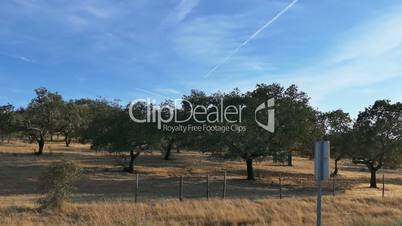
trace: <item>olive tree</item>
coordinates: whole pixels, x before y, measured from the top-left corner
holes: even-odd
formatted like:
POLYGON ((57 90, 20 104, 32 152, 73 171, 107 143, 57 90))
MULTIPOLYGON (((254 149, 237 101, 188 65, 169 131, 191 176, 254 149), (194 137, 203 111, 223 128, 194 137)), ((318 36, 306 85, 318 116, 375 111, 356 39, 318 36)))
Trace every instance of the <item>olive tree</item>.
POLYGON ((269 147, 269 132, 260 127, 255 123, 254 112, 257 103, 251 98, 250 93, 244 94, 237 89, 227 93, 217 93, 210 96, 208 102, 199 101, 199 104, 203 105, 207 108, 208 115, 198 117, 198 121, 203 121, 208 117, 210 128, 217 128, 210 131, 205 131, 197 132, 197 137, 203 136, 197 142, 203 151, 211 152, 212 156, 223 159, 240 159, 245 162, 247 177, 248 180, 254 180, 255 177, 253 164, 255 160, 262 159, 271 154, 269 147), (223 117, 218 111, 218 108, 225 113, 223 117))
POLYGON ((0 107, 0 142, 4 142, 5 138, 7 137, 9 142, 9 140, 12 133, 15 132, 15 117, 14 106, 10 104, 5 105, 1 106, 0 107))
POLYGON ((45 140, 46 136, 53 133, 57 131, 60 121, 62 113, 63 100, 62 96, 55 92, 51 92, 42 87, 35 90, 36 97, 32 99, 24 113, 25 132, 34 140, 38 143, 38 152, 35 153, 40 156, 43 152, 45 144, 45 140))
POLYGON ((343 158, 351 156, 351 152, 353 151, 353 143, 354 143, 352 131, 353 122, 348 113, 341 110, 336 110, 328 112, 322 114, 322 118, 325 129, 325 135, 327 139, 331 141, 331 149, 330 153, 334 160, 335 165, 334 170, 330 175, 335 176, 338 174, 338 162, 343 158))
POLYGON ((58 122, 59 131, 64 137, 64 139, 66 147, 70 147, 69 146, 73 138, 78 136, 78 134, 81 124, 82 119, 80 113, 80 106, 71 101, 70 102, 64 103, 62 107, 62 112, 59 123, 58 122))
POLYGON ((154 145, 160 137, 155 124, 151 123, 137 123, 131 120, 129 116, 129 111, 136 119, 143 119, 147 117, 147 107, 146 103, 140 102, 132 103, 129 107, 125 108, 113 104, 109 105, 109 110, 95 117, 89 128, 91 132, 89 136, 91 140, 93 149, 101 149, 113 152, 128 152, 130 155, 130 159, 128 165, 124 170, 133 174, 135 160, 139 157, 141 153, 149 147, 154 145))
POLYGON ((316 111, 309 105, 309 98, 305 92, 299 90, 296 85, 292 85, 285 89, 284 89, 282 94, 277 95, 275 108, 276 112, 276 118, 277 126, 274 134, 275 138, 272 140, 278 148, 280 152, 284 152, 287 153, 287 166, 293 166, 293 153, 296 151, 303 151, 306 149, 311 149, 312 143, 316 138, 317 130, 316 132, 317 116, 316 111))
POLYGON ((366 165, 371 174, 370 183, 371 188, 377 188, 376 177, 376 172, 384 166, 391 167, 398 166, 402 161, 402 105, 400 102, 393 104, 388 100, 378 100, 372 105, 368 107, 362 112, 359 113, 357 120, 354 126, 354 132, 356 144, 353 154, 353 163, 362 164, 366 165))

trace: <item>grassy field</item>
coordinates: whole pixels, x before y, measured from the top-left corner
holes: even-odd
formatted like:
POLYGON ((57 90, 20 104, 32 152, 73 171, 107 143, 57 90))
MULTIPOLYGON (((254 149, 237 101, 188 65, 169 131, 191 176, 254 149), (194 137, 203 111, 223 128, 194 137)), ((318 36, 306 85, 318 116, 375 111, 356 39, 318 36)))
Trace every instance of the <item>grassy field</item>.
MULTIPOLYGON (((140 186, 139 203, 135 204, 133 200, 134 175, 122 172, 122 157, 89 150, 89 146, 74 144, 67 149, 62 143, 47 144, 44 156, 34 156, 33 151, 37 146, 20 142, 0 145, 0 225, 315 225, 315 186, 312 178, 313 164, 311 160, 296 157, 293 168, 276 164, 269 160, 255 163, 257 181, 245 181, 245 163, 235 161, 222 162, 209 159, 207 155, 197 152, 183 151, 179 153, 173 153, 172 160, 164 161, 159 151, 154 151, 140 156, 136 164, 136 170, 140 175, 140 186), (77 183, 77 189, 72 200, 61 213, 48 213, 38 212, 36 200, 42 195, 38 186, 38 177, 51 163, 62 159, 74 160, 85 169, 84 177, 77 183), (184 202, 178 202, 178 176, 185 176, 184 202), (222 174, 226 170, 228 174, 227 195, 225 200, 221 200, 222 186, 222 174), (205 175, 211 175, 211 200, 205 200, 205 175), (282 191, 284 198, 279 200, 279 175, 283 183, 282 191)), ((361 166, 356 166, 345 160, 341 164, 339 177, 336 181, 336 196, 332 198, 332 181, 325 185, 323 212, 323 225, 399 225, 402 215, 402 172, 397 170, 382 170, 379 174, 379 186, 384 173, 386 180, 385 198, 381 197, 381 189, 368 189, 369 173, 361 166)))

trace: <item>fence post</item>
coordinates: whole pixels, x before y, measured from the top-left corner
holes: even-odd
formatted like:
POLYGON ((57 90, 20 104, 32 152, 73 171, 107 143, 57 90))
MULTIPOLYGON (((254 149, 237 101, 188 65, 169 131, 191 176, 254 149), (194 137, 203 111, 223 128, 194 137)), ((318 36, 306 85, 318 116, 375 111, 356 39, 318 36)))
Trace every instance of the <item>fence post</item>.
POLYGON ((207 176, 206 180, 207 178, 206 182, 206 197, 208 201, 209 199, 209 192, 210 188, 209 190, 210 184, 209 179, 209 175, 207 175, 207 176))
POLYGON ((139 175, 137 172, 136 176, 136 180, 135 191, 135 203, 137 203, 138 199, 139 184, 139 175))
POLYGON ((222 198, 225 199, 226 195, 226 179, 227 173, 225 169, 224 173, 223 186, 222 198))
POLYGON ((385 196, 385 177, 383 173, 382 178, 382 198, 386 197, 385 196))
POLYGON ((179 200, 182 201, 183 201, 183 176, 180 176, 180 180, 179 193, 179 200))
POLYGON ((334 175, 333 179, 332 183, 333 181, 332 186, 332 193, 334 197, 335 195, 335 177, 334 175))
POLYGON ((280 174, 279 179, 280 193, 280 199, 282 199, 282 179, 280 174))

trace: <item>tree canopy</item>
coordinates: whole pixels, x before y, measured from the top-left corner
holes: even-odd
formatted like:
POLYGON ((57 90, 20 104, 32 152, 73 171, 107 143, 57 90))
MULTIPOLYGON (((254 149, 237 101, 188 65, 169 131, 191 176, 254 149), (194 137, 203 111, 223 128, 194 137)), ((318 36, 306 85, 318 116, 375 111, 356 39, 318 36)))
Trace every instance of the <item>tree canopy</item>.
POLYGON ((370 187, 374 188, 377 187, 376 180, 376 172, 381 168, 385 166, 390 167, 398 166, 402 161, 402 104, 400 103, 391 104, 390 100, 378 100, 372 105, 368 107, 362 112, 360 112, 354 126, 354 133, 356 140, 355 150, 353 153, 353 161, 356 163, 365 164, 371 173, 370 187))
POLYGON ((284 87, 279 84, 272 84, 257 84, 254 90, 242 93, 238 88, 228 92, 218 92, 210 94, 199 90, 192 90, 190 94, 182 97, 181 102, 166 100, 158 104, 139 101, 123 106, 117 101, 109 101, 105 99, 82 99, 65 101, 59 93, 50 91, 42 87, 35 90, 36 95, 25 108, 16 109, 10 104, 0 106, 0 136, 2 141, 13 134, 22 134, 38 144, 37 154, 43 154, 45 143, 54 134, 63 135, 66 147, 73 141, 90 144, 94 150, 106 150, 112 152, 127 152, 131 156, 125 171, 134 172, 134 163, 143 151, 152 148, 161 148, 165 160, 170 159, 173 147, 183 148, 210 153, 212 157, 222 159, 237 159, 245 162, 247 179, 255 180, 253 162, 270 157, 275 161, 287 162, 289 166, 293 166, 292 155, 313 156, 313 142, 322 139, 331 140, 331 156, 335 162, 334 177, 338 172, 338 161, 347 158, 352 159, 353 163, 366 165, 371 174, 370 187, 376 187, 376 172, 383 167, 398 167, 402 162, 402 103, 392 103, 388 100, 378 100, 360 113, 354 122, 349 114, 340 109, 328 112, 321 112, 311 106, 309 96, 295 85, 284 87), (141 123, 133 121, 132 117, 140 119, 141 123))

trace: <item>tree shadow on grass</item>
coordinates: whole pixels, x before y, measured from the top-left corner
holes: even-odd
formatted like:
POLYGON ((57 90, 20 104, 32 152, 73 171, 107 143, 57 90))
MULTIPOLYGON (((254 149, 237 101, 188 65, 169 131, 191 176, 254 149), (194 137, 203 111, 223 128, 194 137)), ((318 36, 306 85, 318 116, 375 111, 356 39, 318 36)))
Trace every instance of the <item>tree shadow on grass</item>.
POLYGON ((0 215, 9 215, 21 213, 31 213, 36 214, 40 212, 38 209, 38 208, 29 207, 19 206, 9 206, 5 208, 0 208, 0 215))

